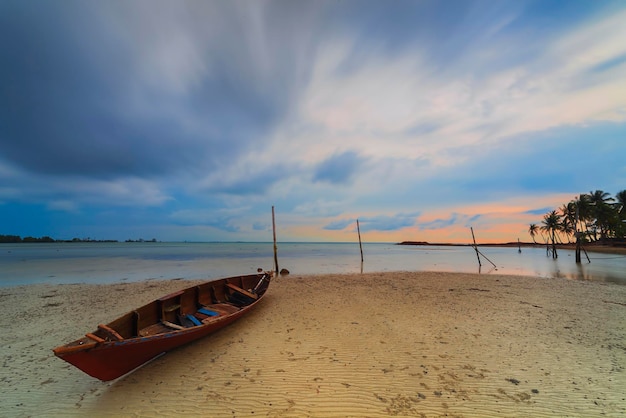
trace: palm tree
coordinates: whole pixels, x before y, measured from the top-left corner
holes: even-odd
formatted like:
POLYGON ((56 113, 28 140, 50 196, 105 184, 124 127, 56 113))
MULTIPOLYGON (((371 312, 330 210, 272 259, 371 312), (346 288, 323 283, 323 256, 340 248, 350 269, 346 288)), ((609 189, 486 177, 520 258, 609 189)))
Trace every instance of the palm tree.
POLYGON ((539 228, 536 224, 532 223, 529 225, 529 229, 528 231, 533 241, 535 245, 536 243, 535 237, 539 229, 539 228))
POLYGON ((571 242, 570 236, 574 236, 577 228, 577 215, 576 204, 573 200, 567 204, 565 204, 560 208, 561 214, 561 230, 567 238, 568 242, 571 242))
POLYGON ((616 194, 618 218, 619 222, 619 226, 617 236, 620 238, 624 238, 626 235, 626 190, 622 190, 616 194))
POLYGON ((611 229, 612 207, 609 203, 614 201, 610 194, 601 190, 597 190, 594 192, 590 192, 590 204, 593 205, 593 213, 595 217, 595 225, 596 229, 599 229, 600 235, 600 239, 605 240, 608 236, 608 234, 611 229))
POLYGON ((586 194, 580 194, 578 198, 575 201, 577 206, 578 214, 578 225, 582 230, 584 226, 584 230, 583 233, 586 235, 590 235, 589 230, 593 222, 594 218, 592 212, 592 206, 590 202, 590 195, 586 194))
POLYGON ((626 190, 622 190, 616 194, 616 200, 622 205, 626 205, 626 190))
POLYGON ((556 259, 556 243, 565 242, 561 237, 565 237, 570 244, 572 236, 576 238, 577 251, 582 242, 587 241, 587 236, 592 241, 620 238, 626 238, 626 189, 618 192, 615 199, 601 189, 585 194, 580 194, 577 198, 562 206, 558 211, 554 210, 545 215, 540 228, 535 224, 530 224, 528 231, 536 245, 535 237, 539 231, 546 244, 548 253, 550 249, 550 240, 552 244, 552 255, 556 259))
POLYGON ((601 190, 596 190, 595 192, 591 192, 589 193, 590 199, 591 202, 597 204, 602 204, 614 201, 615 199, 611 197, 610 198, 610 194, 601 190))
POLYGON ((544 225, 540 228, 548 234, 552 242, 552 258, 557 258, 558 257, 556 249, 556 234, 561 228, 561 221, 560 217, 557 212, 554 210, 544 216, 542 223, 544 225))

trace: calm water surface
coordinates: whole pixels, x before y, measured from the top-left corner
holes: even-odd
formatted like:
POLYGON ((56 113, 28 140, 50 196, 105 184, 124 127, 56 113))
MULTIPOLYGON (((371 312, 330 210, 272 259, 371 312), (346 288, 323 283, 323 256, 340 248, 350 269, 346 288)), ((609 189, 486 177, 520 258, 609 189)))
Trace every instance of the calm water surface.
MULTIPOLYGON (((33 244, 0 244, 0 286, 9 286, 38 283, 106 283, 152 279, 187 278, 214 278, 256 272, 257 268, 273 269, 273 245, 269 243, 61 243, 33 244)), ((626 256, 590 252, 591 263, 575 264, 573 251, 559 250, 559 258, 555 260, 546 256, 545 248, 523 248, 520 254, 517 248, 481 247, 481 252, 496 264, 495 268, 486 260, 482 259, 482 267, 479 267, 475 251, 469 246, 402 246, 385 243, 363 243, 364 260, 362 264, 358 243, 278 243, 279 269, 286 268, 293 274, 347 273, 401 271, 442 271, 490 274, 529 275, 549 278, 555 277, 626 284, 626 256)))

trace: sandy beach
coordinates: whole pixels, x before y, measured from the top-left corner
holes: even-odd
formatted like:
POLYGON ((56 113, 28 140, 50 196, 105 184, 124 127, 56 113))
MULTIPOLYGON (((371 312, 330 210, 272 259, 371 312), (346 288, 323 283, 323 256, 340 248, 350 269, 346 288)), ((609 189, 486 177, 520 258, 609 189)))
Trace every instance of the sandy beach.
POLYGON ((0 383, 0 415, 11 417, 130 416, 202 416, 221 417, 278 416, 298 417, 455 416, 474 417, 625 416, 626 408, 626 285, 528 277, 417 272, 399 273, 308 276, 292 275, 274 278, 268 294, 258 308, 238 322, 209 337, 172 352, 115 381, 103 384, 53 356, 51 349, 72 340, 145 302, 195 282, 178 280, 100 285, 38 285, 0 288, 2 364, 0 383))

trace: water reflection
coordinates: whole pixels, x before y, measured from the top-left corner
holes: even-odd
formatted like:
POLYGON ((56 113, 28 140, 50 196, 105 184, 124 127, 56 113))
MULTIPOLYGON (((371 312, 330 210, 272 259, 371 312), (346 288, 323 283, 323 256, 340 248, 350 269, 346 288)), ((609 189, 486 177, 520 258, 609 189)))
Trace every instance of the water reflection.
MULTIPOLYGON (((527 275, 543 277, 553 277, 579 280, 602 281, 626 284, 626 256, 596 253, 589 253, 590 263, 583 258, 583 263, 575 263, 575 252, 570 250, 559 250, 559 257, 555 259, 546 256, 545 248, 539 248, 525 247, 520 253, 517 247, 478 247, 482 253, 497 266, 492 269, 490 264, 483 262, 479 267, 474 248, 462 246, 456 247, 446 246, 442 247, 430 246, 396 246, 396 249, 392 249, 383 257, 388 264, 396 261, 405 265, 407 270, 420 270, 466 272, 485 274, 527 275)), ((380 267, 380 260, 376 257, 383 253, 378 249, 368 256, 366 251, 365 270, 373 271, 380 267)), ((377 248, 371 246, 370 251, 377 248)))
MULTIPOLYGON (((72 244, 0 245, 0 286, 38 283, 117 282, 121 280, 135 281, 153 278, 214 278, 256 272, 257 268, 271 269, 273 265, 273 243, 125 243, 109 244, 93 243, 88 245, 72 244)), ((626 284, 626 257, 621 255, 590 253, 591 263, 575 263, 574 250, 560 250, 557 260, 547 256, 544 247, 525 247, 520 254, 517 247, 479 247, 480 252, 494 263, 495 267, 485 261, 479 267, 475 250, 469 246, 401 246, 393 244, 363 243, 364 258, 362 262, 358 243, 278 243, 279 265, 296 274, 361 273, 396 271, 431 271, 540 276, 626 284)))

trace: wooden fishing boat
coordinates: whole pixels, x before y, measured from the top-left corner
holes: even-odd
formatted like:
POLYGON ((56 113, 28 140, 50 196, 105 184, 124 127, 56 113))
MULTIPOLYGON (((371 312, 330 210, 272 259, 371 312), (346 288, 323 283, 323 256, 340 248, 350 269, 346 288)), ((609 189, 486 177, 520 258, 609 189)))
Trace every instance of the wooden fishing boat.
POLYGON ((109 323, 98 325, 96 330, 75 341, 53 349, 54 354, 90 375, 103 381, 113 380, 131 371, 163 353, 212 333, 231 323, 249 312, 264 296, 269 286, 272 273, 261 273, 250 275, 226 278, 208 282, 187 288, 160 298, 125 314, 109 323))

